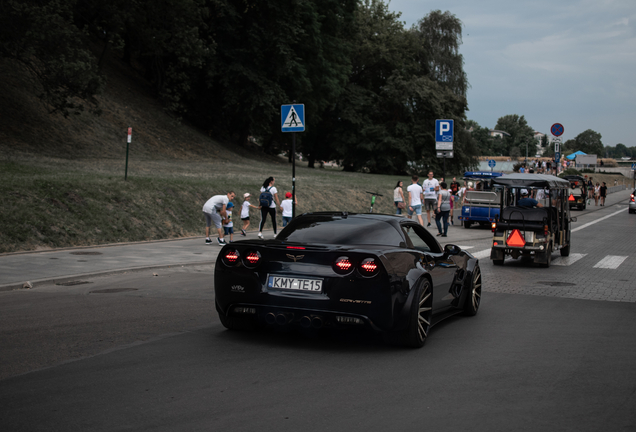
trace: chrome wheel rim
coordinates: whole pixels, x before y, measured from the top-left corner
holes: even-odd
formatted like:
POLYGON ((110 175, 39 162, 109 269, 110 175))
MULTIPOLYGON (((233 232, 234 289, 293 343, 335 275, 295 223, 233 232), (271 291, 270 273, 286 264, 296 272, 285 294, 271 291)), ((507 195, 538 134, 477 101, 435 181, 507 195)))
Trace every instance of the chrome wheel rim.
POLYGON ((427 336, 430 329, 430 317, 432 309, 430 302, 431 294, 427 286, 420 297, 418 313, 418 335, 421 340, 425 340, 427 336))
POLYGON ((477 268, 473 276, 472 291, 471 298, 473 310, 477 310, 479 307, 481 295, 481 284, 482 286, 481 277, 481 273, 479 268, 477 268))

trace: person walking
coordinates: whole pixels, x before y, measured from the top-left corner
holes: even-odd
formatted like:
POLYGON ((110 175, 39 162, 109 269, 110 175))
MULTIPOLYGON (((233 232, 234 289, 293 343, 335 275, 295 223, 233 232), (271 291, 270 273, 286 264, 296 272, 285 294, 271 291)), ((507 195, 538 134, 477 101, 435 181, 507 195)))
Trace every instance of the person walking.
POLYGON ((603 182, 601 187, 599 188, 600 196, 601 206, 604 206, 607 193, 607 189, 606 182, 603 182))
POLYGON ((597 182, 594 188, 594 192, 595 206, 598 206, 598 203, 600 195, 600 184, 597 182))
POLYGON ((423 225, 423 222, 421 214, 422 208, 422 198, 423 194, 422 187, 418 183, 419 177, 416 175, 412 175, 412 183, 407 189, 409 196, 409 205, 407 215, 410 220, 414 212, 416 214, 420 225, 423 225))
POLYGON ((213 242, 210 238, 210 228, 213 222, 217 230, 218 234, 217 241, 219 245, 225 245, 226 243, 224 239, 224 231, 222 225, 222 220, 226 218, 227 214, 226 212, 229 201, 233 200, 235 196, 235 192, 231 191, 224 195, 216 195, 210 198, 203 206, 203 211, 206 222, 206 244, 210 244, 213 242))
POLYGON ((423 182, 422 186, 424 198, 424 204, 427 215, 427 220, 428 222, 427 227, 431 227, 431 213, 435 211, 437 200, 437 194, 439 190, 439 181, 433 178, 434 174, 433 171, 428 171, 428 178, 423 182))
POLYGON ((241 208, 241 214, 240 216, 243 224, 241 230, 241 235, 246 237, 246 230, 250 224, 250 215, 249 211, 250 207, 257 209, 260 209, 260 207, 252 205, 249 200, 251 196, 249 193, 244 193, 244 201, 241 208))
POLYGON ((261 220, 259 226, 258 238, 263 239, 262 231, 268 215, 270 215, 272 222, 275 237, 277 235, 276 214, 276 209, 280 204, 276 189, 274 185, 275 181, 274 177, 268 177, 264 182, 260 190, 261 194, 259 199, 261 214, 261 220))
POLYGON ((398 181, 396 186, 394 189, 394 204, 396 208, 396 215, 400 215, 402 214, 402 210, 406 207, 403 191, 402 189, 403 185, 403 181, 398 181))
POLYGON ((436 206, 436 215, 435 219, 438 230, 438 236, 447 237, 448 223, 448 219, 450 211, 451 193, 447 189, 447 184, 444 182, 440 182, 440 189, 438 193, 438 198, 436 206), (440 221, 441 220, 443 224, 443 229, 440 221))
MULTIPOLYGON (((283 227, 285 227, 292 219, 293 213, 292 192, 286 192, 285 195, 286 199, 282 201, 280 207, 282 211, 283 227)), ((298 205, 297 200, 295 200, 295 204, 298 205)))
POLYGON ((460 188, 460 186, 455 177, 453 177, 453 181, 451 182, 449 190, 452 196, 451 197, 450 221, 451 225, 455 225, 454 224, 453 218, 454 208, 458 206, 456 205, 458 200, 459 195, 458 195, 460 188))

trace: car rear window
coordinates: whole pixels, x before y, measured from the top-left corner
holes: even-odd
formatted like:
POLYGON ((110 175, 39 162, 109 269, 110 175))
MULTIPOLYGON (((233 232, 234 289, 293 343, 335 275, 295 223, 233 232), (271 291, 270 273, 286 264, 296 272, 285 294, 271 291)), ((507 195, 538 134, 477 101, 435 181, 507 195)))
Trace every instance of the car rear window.
POLYGON ((358 218, 337 218, 301 218, 293 220, 279 235, 277 239, 288 242, 351 245, 379 245, 399 247, 403 241, 397 229, 387 222, 370 219, 358 218))

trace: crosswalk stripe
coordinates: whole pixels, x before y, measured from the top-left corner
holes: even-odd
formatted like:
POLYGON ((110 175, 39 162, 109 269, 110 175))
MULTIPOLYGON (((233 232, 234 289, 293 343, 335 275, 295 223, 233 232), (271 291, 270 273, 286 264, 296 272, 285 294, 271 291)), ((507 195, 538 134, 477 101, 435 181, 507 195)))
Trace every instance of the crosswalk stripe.
POLYGON ((575 232, 583 229, 587 227, 619 214, 624 212, 624 210, 620 210, 603 217, 590 222, 578 227, 572 229, 571 232, 575 232))
POLYGON ((624 260, 628 258, 627 256, 614 256, 608 255, 596 264, 593 268, 616 269, 621 265, 624 260))
POLYGON ((572 253, 570 255, 566 257, 560 256, 556 258, 553 258, 552 262, 551 263, 552 265, 563 266, 568 266, 574 263, 587 255, 588 254, 584 254, 572 253))

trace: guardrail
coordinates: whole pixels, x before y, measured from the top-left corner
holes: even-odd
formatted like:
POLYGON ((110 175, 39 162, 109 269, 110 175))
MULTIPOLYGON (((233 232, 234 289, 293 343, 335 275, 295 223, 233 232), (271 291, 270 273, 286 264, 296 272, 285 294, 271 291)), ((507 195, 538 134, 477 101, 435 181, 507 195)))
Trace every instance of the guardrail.
POLYGON ((608 187, 608 193, 612 193, 627 189, 626 185, 622 184, 624 185, 620 185, 608 187))

